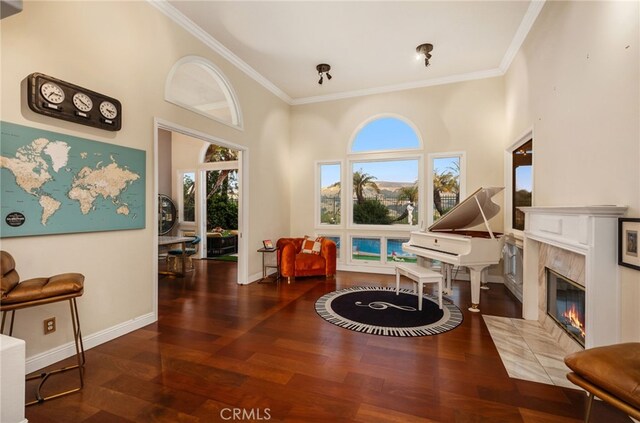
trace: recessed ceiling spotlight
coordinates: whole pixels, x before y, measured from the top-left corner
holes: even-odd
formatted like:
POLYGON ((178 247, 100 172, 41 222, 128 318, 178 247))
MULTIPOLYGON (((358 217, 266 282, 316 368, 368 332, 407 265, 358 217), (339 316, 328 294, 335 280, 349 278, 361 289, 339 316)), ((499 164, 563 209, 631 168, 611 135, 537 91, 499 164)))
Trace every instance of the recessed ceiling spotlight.
POLYGON ((317 64, 316 68, 320 77, 318 83, 318 84, 322 85, 323 83, 323 76, 326 76, 329 81, 332 77, 329 73, 331 66, 327 64, 317 64))
POLYGON ((420 45, 416 47, 416 51, 417 53, 416 57, 418 60, 424 57, 425 63, 425 67, 428 67, 430 65, 429 61, 432 56, 430 53, 433 49, 433 45, 428 43, 425 43, 420 45))

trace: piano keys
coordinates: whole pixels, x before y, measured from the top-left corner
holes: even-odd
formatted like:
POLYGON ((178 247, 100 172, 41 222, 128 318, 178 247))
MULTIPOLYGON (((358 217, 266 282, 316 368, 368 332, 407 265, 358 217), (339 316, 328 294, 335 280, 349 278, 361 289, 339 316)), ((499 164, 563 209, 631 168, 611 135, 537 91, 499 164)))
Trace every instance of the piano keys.
POLYGON ((469 269, 471 282, 471 306, 468 310, 479 313, 481 278, 482 272, 489 266, 500 261, 503 244, 502 234, 493 232, 489 224, 489 220, 500 212, 500 206, 493 202, 492 197, 504 189, 503 187, 480 188, 444 215, 425 231, 413 231, 408 243, 403 243, 403 250, 421 257, 439 261, 443 263, 442 269, 445 282, 445 293, 451 294, 451 266, 464 266, 469 269), (483 224, 486 231, 468 229, 483 224))

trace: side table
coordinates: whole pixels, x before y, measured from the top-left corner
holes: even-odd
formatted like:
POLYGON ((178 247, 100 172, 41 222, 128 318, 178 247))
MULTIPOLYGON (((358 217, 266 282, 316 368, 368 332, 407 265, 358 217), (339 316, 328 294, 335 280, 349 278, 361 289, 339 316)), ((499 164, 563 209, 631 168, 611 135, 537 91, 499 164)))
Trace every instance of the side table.
POLYGON ((276 270, 275 277, 273 278, 273 282, 276 283, 280 280, 279 255, 279 248, 266 249, 268 248, 261 248, 256 251, 262 254, 262 262, 263 276, 258 283, 272 283, 268 280, 272 278, 267 276, 267 268, 275 268, 276 270), (265 255, 269 254, 271 253, 276 253, 276 257, 275 264, 265 264, 265 255))

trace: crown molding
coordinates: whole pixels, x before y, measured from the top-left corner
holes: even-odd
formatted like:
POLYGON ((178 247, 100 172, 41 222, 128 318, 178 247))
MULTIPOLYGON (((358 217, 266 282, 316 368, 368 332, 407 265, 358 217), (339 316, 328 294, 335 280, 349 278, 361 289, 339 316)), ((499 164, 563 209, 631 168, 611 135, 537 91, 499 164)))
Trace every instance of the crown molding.
POLYGON ((532 0, 520 24, 516 33, 499 66, 499 68, 503 73, 506 73, 517 53, 520 49, 530 30, 537 18, 544 5, 546 0, 532 0))
POLYGON ((498 68, 488 70, 469 73, 413 82, 358 90, 303 98, 293 99, 291 105, 299 105, 330 101, 372 95, 433 86, 442 85, 473 80, 490 78, 504 75, 504 73, 498 68))
POLYGON ((324 95, 293 99, 282 90, 258 72, 175 8, 166 0, 145 0, 151 5, 160 11, 192 35, 279 98, 290 105, 302 105, 392 92, 454 83, 500 76, 504 75, 507 71, 543 7, 546 0, 532 0, 498 68, 464 74, 413 82, 324 95))
POLYGON ((288 104, 292 104, 292 99, 287 94, 241 59, 223 45, 200 27, 170 4, 167 0, 147 0, 148 3, 160 11, 192 35, 246 74, 268 90, 288 104))

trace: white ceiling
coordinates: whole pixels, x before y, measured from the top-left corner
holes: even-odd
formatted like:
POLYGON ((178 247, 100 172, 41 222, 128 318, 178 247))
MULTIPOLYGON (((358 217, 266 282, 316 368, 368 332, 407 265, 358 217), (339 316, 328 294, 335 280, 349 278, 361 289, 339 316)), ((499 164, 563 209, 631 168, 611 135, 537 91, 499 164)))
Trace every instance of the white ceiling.
POLYGON ((170 0, 151 3, 235 64, 252 77, 291 104, 299 104, 500 75, 505 71, 543 5, 541 1, 377 1, 210 1, 170 0), (433 43, 431 66, 425 69, 424 60, 416 60, 415 47, 423 43, 433 43), (330 63, 332 79, 319 86, 316 66, 320 63, 330 63))

